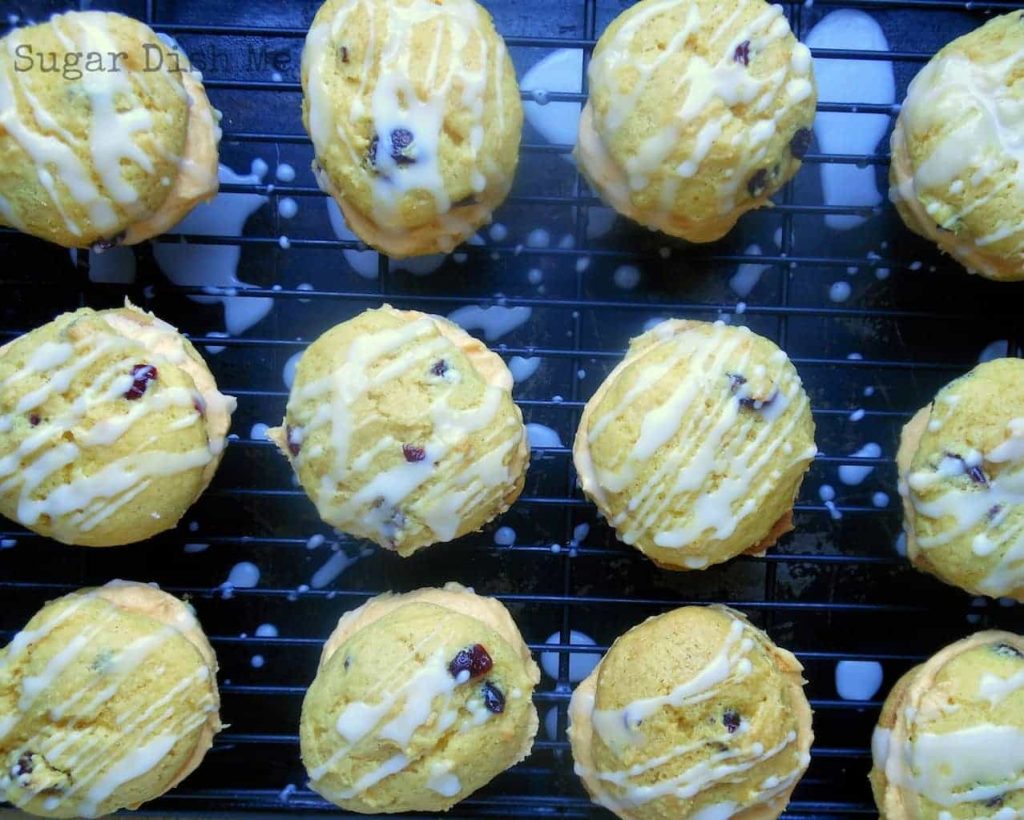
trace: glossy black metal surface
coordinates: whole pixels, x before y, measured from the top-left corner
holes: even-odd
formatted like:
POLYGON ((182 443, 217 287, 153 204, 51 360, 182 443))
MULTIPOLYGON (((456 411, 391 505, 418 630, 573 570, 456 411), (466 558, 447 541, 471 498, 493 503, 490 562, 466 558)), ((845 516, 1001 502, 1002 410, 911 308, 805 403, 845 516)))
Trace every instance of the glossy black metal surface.
MULTIPOLYGON (((835 692, 835 664, 842 659, 880 660, 885 674, 879 700, 904 670, 945 643, 983 626, 1024 627, 1019 609, 968 596, 909 569, 894 549, 900 525, 893 459, 899 428, 942 384, 973 366, 985 345, 1004 338, 1017 356, 1023 290, 971 277, 904 229, 889 203, 870 210, 865 225, 843 233, 824 227, 823 216, 858 209, 824 204, 818 177, 825 162, 874 167, 884 191, 889 139, 865 155, 824 155, 815 141, 798 178, 777 196, 777 207, 746 216, 728 238, 693 248, 618 220, 609 232, 591 238, 588 224, 597 201, 566 159, 571 146, 550 144, 527 124, 517 185, 494 219, 508 228, 507 238, 470 247, 429 276, 417 277, 379 260, 375 280, 356 275, 342 254, 356 243, 337 241, 309 168, 313 152, 300 124, 298 70, 303 35, 318 5, 315 0, 129 0, 93 5, 126 11, 175 36, 192 56, 207 54, 206 87, 223 116, 222 162, 243 174, 258 157, 271 167, 262 185, 224 185, 224 191, 267 196, 240 236, 187 237, 189 242, 240 246, 241 298, 273 297, 270 314, 239 337, 225 338, 221 307, 190 301, 202 288, 174 286, 157 268, 150 247, 137 248, 137 275, 130 285, 98 284, 89 278, 89 259, 7 231, 0 233, 0 343, 78 305, 115 306, 127 297, 185 330, 207 355, 224 390, 239 397, 234 440, 214 484, 177 529, 143 545, 113 550, 69 549, 0 521, 0 537, 17 545, 0 551, 0 640, 5 640, 48 598, 117 576, 155 582, 191 599, 219 654, 226 729, 200 769, 174 792, 146 807, 155 812, 325 811, 332 808, 306 788, 297 743, 299 709, 324 639, 341 613, 376 593, 456 580, 506 601, 534 649, 558 632, 559 679, 545 675, 536 697, 543 724, 533 756, 452 811, 452 816, 596 816, 574 775, 564 735, 570 629, 586 632, 601 649, 641 619, 685 602, 726 602, 746 612, 803 661, 816 714, 813 762, 790 807, 791 816, 874 814, 867 782, 870 736, 880 702, 845 702, 835 692), (545 424, 570 446, 580 409, 635 334, 655 315, 713 319, 725 314, 776 340, 793 358, 812 398, 821 452, 801 490, 794 531, 763 559, 743 558, 702 573, 666 574, 615 539, 577 490, 567 446, 535 450, 524 495, 509 513, 484 531, 404 560, 338 537, 322 524, 269 443, 251 437, 252 425, 279 421, 287 396, 281 373, 287 360, 327 327, 381 302, 445 314, 467 303, 530 308, 530 318, 492 344, 503 356, 541 356, 538 372, 515 388, 527 421, 545 424), (857 461, 875 468, 859 486, 841 484, 836 469, 868 441, 880 444, 882 456, 857 461), (727 280, 743 261, 768 265, 741 314, 727 280), (225 598, 218 588, 234 564, 244 559, 261 568, 260 585, 225 598), (336 547, 357 559, 325 589, 307 588, 336 547), (637 266, 642 280, 633 291, 615 286, 612 275, 623 263, 637 266), (849 301, 830 301, 830 284, 841 279, 852 285, 849 301), (282 196, 296 199, 298 214, 285 221, 275 206, 282 196), (495 545, 496 526, 514 527, 515 546, 495 545), (523 247, 537 227, 550 232, 549 247, 523 247), (293 182, 276 181, 273 168, 285 161, 298 171, 293 182), (835 511, 822 504, 822 484, 836 487, 835 511), (276 624, 280 637, 253 637, 263 622, 276 624), (580 523, 591 526, 581 545, 570 544, 580 523), (543 725, 549 709, 556 709, 551 735, 543 725), (185 544, 209 544, 203 552, 185 552, 185 544), (306 549, 317 533, 326 537, 323 546, 306 549)), ((799 37, 827 13, 843 6, 864 9, 882 25, 893 51, 881 56, 833 50, 815 56, 893 60, 898 102, 910 78, 939 46, 1012 4, 873 0, 818 2, 784 6, 799 37)), ((627 4, 604 0, 496 0, 487 4, 521 74, 555 48, 590 48, 607 23, 627 4)), ((4 1, 0 9, 23 18, 43 16, 63 4, 4 1)), ((818 110, 894 114, 890 106, 829 103, 818 110)), ((578 101, 582 94, 550 94, 553 101, 578 101)))

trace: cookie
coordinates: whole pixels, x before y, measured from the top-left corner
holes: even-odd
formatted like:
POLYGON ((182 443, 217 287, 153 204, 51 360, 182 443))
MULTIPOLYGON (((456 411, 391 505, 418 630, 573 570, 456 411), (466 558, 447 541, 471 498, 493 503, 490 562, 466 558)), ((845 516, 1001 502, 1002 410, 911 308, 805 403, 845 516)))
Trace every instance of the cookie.
POLYGON ((114 580, 103 587, 80 590, 48 603, 0 653, 0 798, 31 814, 50 817, 94 817, 137 806, 173 788, 200 764, 220 728, 216 657, 190 607, 153 586, 114 580))
POLYGON ((580 485, 624 542, 636 547, 665 569, 704 569, 745 552, 761 552, 792 528, 791 511, 801 480, 816 452, 810 406, 797 372, 783 351, 747 328, 685 320, 667 320, 631 341, 626 357, 615 367, 585 406, 572 450, 580 485))
POLYGON ((1024 157, 1019 138, 1024 92, 1024 13, 1017 11, 994 18, 942 48, 911 82, 891 138, 890 198, 908 227, 957 259, 968 271, 995 280, 1024 280, 1024 186, 1018 172, 1024 157))
POLYGON ((43 535, 65 543, 98 547, 120 545, 143 540, 173 527, 211 481, 223 452, 235 400, 220 393, 202 357, 174 327, 128 304, 123 309, 97 311, 86 308, 64 315, 0 348, 0 513, 43 535))
POLYGON ((306 39, 302 60, 303 120, 315 148, 314 172, 321 188, 336 199, 350 229, 366 243, 394 258, 448 251, 472 235, 506 197, 516 169, 523 114, 514 70, 503 40, 495 30, 489 14, 473 0, 329 0, 319 9, 306 39))
POLYGON ((1024 600, 1024 507, 1019 490, 1024 477, 1024 360, 1006 358, 984 363, 940 390, 930 405, 919 411, 903 429, 897 459, 900 492, 903 500, 908 559, 918 568, 975 594, 1024 600))
POLYGON ((1008 632, 986 631, 956 642, 907 672, 894 686, 884 704, 872 741, 873 765, 869 778, 880 814, 888 820, 929 817, 963 820, 974 818, 1012 818, 1024 814, 1024 660, 1024 638, 1008 632))
POLYGON ((744 212, 769 204, 769 198, 796 173, 809 147, 817 97, 810 51, 793 37, 782 7, 757 0, 641 0, 618 16, 600 37, 589 65, 589 97, 581 117, 575 156, 591 187, 614 209, 642 225, 695 242, 713 242, 727 233, 744 212))
POLYGON ((619 637, 589 676, 574 691, 569 708, 569 734, 576 771, 594 802, 626 820, 674 820, 678 818, 773 818, 781 814, 810 761, 811 711, 803 690, 802 667, 792 654, 774 645, 765 633, 749 624, 743 615, 724 607, 684 607, 649 619, 619 637))
POLYGON ((0 223, 67 247, 105 249, 114 245, 139 243, 172 227, 198 203, 215 196, 218 186, 219 114, 211 107, 199 78, 181 52, 167 45, 146 24, 113 12, 72 12, 51 17, 47 22, 14 30, 0 40, 0 223))
POLYGON ((309 774, 311 788, 342 808, 363 813, 446 810, 528 755, 539 723, 531 698, 540 673, 507 610, 496 599, 481 597, 451 582, 442 589, 422 589, 403 595, 385 594, 344 615, 324 648, 318 672, 303 701, 300 735, 303 761, 309 774))
POLYGON ((301 355, 283 424, 268 433, 289 460, 324 522, 406 556, 425 546, 476 531, 510 506, 522 490, 530 451, 520 411, 511 399, 512 377, 501 358, 446 319, 412 311, 399 311, 387 305, 365 312, 325 332, 301 355))

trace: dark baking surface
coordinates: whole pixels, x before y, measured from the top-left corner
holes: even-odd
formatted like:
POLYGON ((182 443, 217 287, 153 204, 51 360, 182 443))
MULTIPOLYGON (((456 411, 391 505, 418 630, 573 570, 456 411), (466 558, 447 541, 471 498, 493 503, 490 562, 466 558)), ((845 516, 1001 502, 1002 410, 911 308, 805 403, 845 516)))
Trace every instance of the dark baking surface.
MULTIPOLYGON (((587 239, 588 209, 598 204, 563 157, 569 146, 551 146, 527 124, 517 183, 495 219, 509 228, 508 239, 476 248, 426 278, 394 270, 381 258, 377 281, 350 271, 332 231, 309 168, 312 152, 299 118, 298 66, 303 37, 317 0, 153 0, 92 5, 126 11, 177 37, 189 53, 214 47, 230 57, 207 68, 206 87, 223 116, 222 161, 243 174, 257 156, 273 167, 287 161, 299 172, 294 182, 279 184, 245 227, 244 236, 192 240, 241 244, 240 278, 258 286, 242 296, 275 298, 273 311, 238 339, 208 336, 225 328, 220 305, 198 305, 160 273, 147 246, 137 248, 138 276, 130 286, 95 284, 88 278, 88 259, 5 230, 0 235, 0 343, 79 305, 113 307, 128 296, 205 344, 224 346, 208 359, 224 391, 239 396, 234 441, 212 486, 177 529, 143 545, 107 550, 66 548, 0 520, 0 537, 18 544, 0 552, 0 642, 5 641, 49 598, 115 577, 151 581, 192 600, 220 658, 225 730, 199 770, 171 794, 145 806, 152 813, 336 811, 306 787, 297 744, 298 713, 321 646, 340 614, 373 594, 457 580, 508 603, 530 645, 538 650, 552 632, 584 631, 603 649, 619 634, 650 615, 689 602, 727 602, 745 612, 805 663, 817 734, 812 763, 790 806, 789 816, 874 814, 867 782, 870 737, 880 703, 839 700, 833 678, 838 659, 880 660, 885 672, 880 699, 903 671, 944 644, 985 626, 1024 629, 1020 608, 972 597, 911 570, 893 549, 900 526, 893 460, 899 428, 940 386, 971 367, 986 344, 1004 338, 1019 356, 1023 288, 973 278, 904 229, 887 202, 860 228, 840 233, 824 227, 821 195, 818 169, 825 162, 855 162, 875 168, 884 191, 889 141, 865 156, 823 156, 815 143, 797 180, 777 196, 778 207, 746 216, 726 240, 692 248, 620 221, 601 238, 587 239), (737 307, 727 280, 743 260, 769 263, 744 312, 731 318, 777 341, 793 357, 812 399, 821 453, 803 484, 793 532, 763 559, 741 558, 703 573, 664 573, 617 540, 577 491, 568 448, 535 451, 524 495, 510 512, 483 531, 405 560, 379 550, 360 558, 324 590, 301 589, 337 546, 355 557, 363 545, 333 535, 291 480, 289 467, 267 442, 250 440, 251 425, 279 421, 287 398, 281 372, 287 359, 330 326, 380 302, 444 313, 465 304, 529 306, 533 316, 493 345, 504 355, 542 356, 543 364, 515 390, 527 421, 546 424, 570 444, 583 403, 651 316, 714 318, 737 307), (882 445, 873 473, 858 487, 838 482, 836 468, 867 441, 882 445), (224 599, 218 589, 234 563, 251 559, 262 572, 259 586, 224 599), (533 228, 576 237, 576 249, 518 249, 533 228), (262 49, 290 55, 280 83, 247 56, 262 49), (624 262, 638 266, 642 284, 631 292, 614 286, 611 275, 624 262), (274 206, 283 195, 297 199, 300 213, 285 225, 274 206), (842 278, 853 287, 849 301, 830 302, 828 285, 842 278), (495 546, 492 533, 501 524, 517 530, 515 547, 495 546), (837 520, 820 501, 821 484, 836 487, 837 520), (582 547, 568 549, 574 526, 591 525, 582 547), (252 638, 258 624, 275 623, 280 638, 252 638), (543 271, 545 293, 526 279, 532 267, 543 271), (743 250, 756 241, 769 255, 748 259, 743 250), (883 510, 871 503, 878 490, 891 496, 883 510), (306 540, 321 532, 326 545, 310 551, 306 540), (205 552, 185 553, 185 543, 209 543, 205 552), (770 237, 781 226, 784 239, 778 251, 770 237), (289 251, 278 247, 281 232, 292 239, 289 251), (589 269, 576 272, 579 257, 590 257, 589 269)), ((569 657, 562 651, 559 682, 545 675, 535 698, 543 724, 531 757, 452 810, 451 816, 607 816, 590 806, 574 774, 564 733, 569 657), (557 708, 557 740, 545 733, 544 716, 557 708)), ((879 22, 891 45, 899 101, 910 78, 938 47, 1012 4, 866 0, 842 3, 785 4, 794 29, 801 38, 821 16, 842 6, 864 8, 879 22)), ((625 4, 605 0, 487 1, 520 74, 556 47, 588 47, 625 4)), ((0 27, 8 13, 38 18, 66 4, 1 1, 0 27)), ((851 110, 825 102, 819 110, 851 110)))

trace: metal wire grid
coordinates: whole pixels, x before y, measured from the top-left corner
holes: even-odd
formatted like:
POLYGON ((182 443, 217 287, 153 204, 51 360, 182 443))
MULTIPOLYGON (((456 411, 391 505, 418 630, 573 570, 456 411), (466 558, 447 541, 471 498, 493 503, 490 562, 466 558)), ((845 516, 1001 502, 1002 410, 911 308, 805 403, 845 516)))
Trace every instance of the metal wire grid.
MULTIPOLYGON (((890 536, 898 524, 898 512, 842 499, 834 510, 814 498, 819 474, 846 462, 837 430, 851 410, 837 385, 879 379, 890 387, 922 378, 930 388, 912 390, 917 404, 897 401, 865 412, 867 420, 886 432, 884 457, 857 460, 893 481, 891 436, 933 389, 966 368, 964 356, 902 346, 895 355, 852 359, 829 338, 817 353, 791 356, 808 383, 822 372, 821 389, 837 396, 814 401, 820 442, 825 444, 797 504, 798 532, 763 559, 742 558, 702 576, 667 579, 611 538, 607 531, 553 557, 548 538, 534 538, 504 554, 479 535, 446 549, 457 564, 482 556, 502 567, 540 560, 554 569, 548 583, 477 583, 513 607, 521 621, 540 609, 558 623, 559 643, 543 644, 543 632, 523 626, 533 651, 558 652, 558 677, 535 694, 542 720, 550 706, 558 707, 554 740, 542 728, 532 758, 454 810, 465 816, 597 816, 573 778, 564 732, 569 692, 570 632, 607 616, 618 625, 590 651, 602 653, 615 635, 644 616, 689 602, 724 601, 749 613, 807 665, 818 738, 811 769, 788 812, 792 817, 874 813, 863 778, 868 766, 868 738, 880 703, 837 700, 827 678, 837 660, 879 660, 887 670, 883 695, 898 674, 946 641, 984 624, 1021 625, 1013 609, 974 602, 908 571, 887 542, 864 550, 830 520, 838 512, 869 540, 890 536), (800 573, 811 573, 812 593, 802 596, 795 583, 800 573), (908 626, 897 634, 877 634, 894 617, 908 626), (825 623, 840 640, 816 632, 817 622, 825 623), (856 583, 868 588, 867 595, 850 592, 856 583), (893 588, 918 592, 902 599, 893 588)), ((569 334, 557 343, 499 345, 502 355, 538 356, 559 364, 565 397, 517 397, 527 418, 545 418, 568 442, 589 392, 573 375, 585 367, 606 370, 621 356, 623 346, 602 344, 587 323, 632 322, 653 314, 711 318, 735 308, 734 300, 680 296, 669 286, 648 294, 596 293, 576 261, 584 254, 602 264, 655 258, 655 246, 618 239, 607 247, 588 238, 588 209, 600 204, 575 173, 569 195, 512 193, 508 207, 572 208, 574 248, 533 248, 504 243, 465 248, 472 265, 546 259, 568 284, 549 297, 525 293, 507 297, 465 289, 434 292, 395 272, 385 257, 379 257, 377 289, 254 287, 239 295, 278 299, 277 311, 303 312, 298 300, 354 312, 382 301, 441 312, 463 303, 522 306, 566 318, 569 334)), ((194 598, 222 661, 225 705, 233 721, 198 774, 151 807, 154 811, 285 810, 323 811, 332 808, 301 784, 295 723, 276 719, 278 710, 294 719, 305 688, 299 675, 294 683, 259 683, 236 658, 256 650, 306 672, 325 634, 307 627, 291 637, 260 638, 235 635, 211 577, 187 569, 153 577, 172 592, 194 598), (236 773, 240 763, 256 769, 255 782, 236 773), (258 710, 275 711, 274 725, 263 727, 258 710), (284 805, 279 790, 289 782, 299 785, 284 805), (268 756, 282 763, 263 767, 268 756)), ((906 254, 865 256, 794 238, 794 222, 833 213, 861 213, 863 209, 806 202, 789 185, 770 215, 781 220, 781 242, 776 253, 752 254, 726 243, 683 250, 687 264, 724 267, 761 262, 780 274, 776 298, 747 306, 745 320, 786 348, 805 341, 815 322, 872 326, 947 328, 979 323, 978 306, 872 300, 851 308, 798 298, 802 272, 862 266, 908 270, 906 254)), ((0 537, 14 539, 53 561, 33 562, 23 547, 0 554, 0 599, 6 602, 0 638, 7 639, 41 601, 85 583, 99 583, 126 563, 145 569, 148 558, 140 553, 73 555, 6 523, 0 537)), ((285 619, 282 608, 298 609, 292 620, 301 625, 314 608, 346 609, 389 587, 414 588, 429 567, 430 556, 401 567, 391 563, 370 587, 344 575, 328 590, 295 590, 286 571, 274 585, 235 592, 236 604, 261 620, 285 619)), ((530 485, 512 513, 556 517, 563 544, 590 509, 576 489, 568 447, 535 450, 533 467, 546 480, 530 485)), ((67 272, 52 278, 13 264, 45 253, 31 240, 3 230, 0 272, 5 304, 0 340, 28 330, 21 308, 46 304, 57 285, 67 291, 67 272)), ((243 436, 233 443, 219 478, 199 506, 231 504, 244 509, 305 504, 301 493, 276 474, 268 484, 244 482, 231 460, 273 459, 269 443, 243 436)), ((307 29, 175 22, 175 0, 146 0, 144 9, 128 9, 174 37, 290 39, 301 41, 307 29)), ((917 251, 940 268, 932 276, 939 287, 967 289, 1006 336, 1011 355, 1022 355, 1014 323, 1017 295, 965 280, 961 272, 919 244, 917 251)), ((291 561, 307 540, 282 528, 254 536, 235 521, 224 532, 194 536, 229 555, 256 551, 291 561)), ((599 0, 584 0, 579 37, 507 36, 511 49, 584 49, 583 94, 549 93, 550 101, 577 102, 586 98, 586 59, 603 25, 599 0)), ((263 333, 228 339, 199 333, 193 342, 257 357, 270 350, 276 360, 302 349, 310 339, 263 333)), ((226 391, 239 397, 241 417, 254 418, 283 406, 287 392, 231 381, 218 374, 226 391)), ((840 4, 878 13, 964 12, 964 4, 923 0, 862 0, 840 4)), ((309 146, 304 133, 227 129, 222 146, 309 146)), ((209 77, 205 83, 212 96, 227 92, 298 92, 298 84, 209 77)), ((842 50, 815 51, 815 57, 890 60, 917 68, 931 53, 899 48, 882 54, 842 50)), ((114 302, 123 291, 86 281, 87 256, 76 261, 79 304, 114 302)), ((205 294, 201 287, 178 287, 156 276, 134 295, 148 307, 165 297, 205 294)), ((278 245, 278 236, 256 233, 243 236, 186 236, 183 241, 264 249, 278 245)), ((862 155, 808 154, 805 164, 885 165, 889 157, 881 151, 862 155)), ((315 236, 291 239, 292 253, 361 248, 357 243, 315 236)), ((792 28, 802 38, 817 11, 798 3, 787 6, 792 28)), ((890 106, 825 103, 819 111, 893 114, 890 106)), ((527 141, 523 157, 570 152, 571 146, 527 141)), ((322 197, 313 184, 275 186, 274 196, 322 197)), ((966 4, 975 17, 1010 10, 1010 4, 966 4)), ((224 192, 251 193, 252 186, 224 185, 224 192)), ((157 540, 178 544, 190 536, 157 540)), ((876 217, 890 208, 868 209, 876 217)))

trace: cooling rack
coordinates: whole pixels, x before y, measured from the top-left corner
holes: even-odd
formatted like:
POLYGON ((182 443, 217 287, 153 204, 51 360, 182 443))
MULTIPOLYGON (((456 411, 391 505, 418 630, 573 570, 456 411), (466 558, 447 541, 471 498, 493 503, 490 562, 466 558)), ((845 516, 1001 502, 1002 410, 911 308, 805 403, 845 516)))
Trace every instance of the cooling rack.
MULTIPOLYGON (((536 697, 542 725, 532 756, 450 812, 458 817, 597 817, 573 774, 565 734, 566 708, 578 665, 604 651, 616 636, 647 616, 687 603, 726 602, 743 611, 803 661, 816 720, 812 763, 786 814, 796 817, 872 814, 869 740, 882 698, 901 673, 949 641, 989 625, 1024 630, 1020 607, 970 597, 911 570, 899 554, 900 519, 893 458, 900 427, 942 385, 987 355, 1021 355, 1022 289, 969 277, 903 228, 891 206, 827 202, 819 183, 829 165, 864 168, 885 191, 888 138, 851 153, 823 153, 819 134, 799 176, 776 197, 776 207, 751 214, 723 241, 693 248, 609 217, 567 160, 572 146, 547 139, 531 122, 548 106, 584 100, 586 58, 605 25, 628 4, 601 0, 551 0, 540 9, 526 0, 487 2, 521 76, 560 48, 579 50, 580 90, 523 93, 534 115, 526 127, 517 183, 491 229, 425 276, 401 269, 333 230, 328 208, 309 171, 312 149, 299 121, 298 59, 316 1, 130 0, 92 5, 131 13, 178 40, 204 71, 211 100, 224 114, 221 151, 239 230, 189 230, 133 251, 133 272, 99 275, 100 263, 7 231, 0 232, 0 341, 5 341, 67 309, 116 306, 126 297, 181 327, 205 353, 223 389, 239 398, 233 441, 213 486, 177 529, 143 545, 114 550, 71 550, 0 521, 0 641, 6 641, 46 599, 117 576, 153 582, 192 600, 219 656, 226 728, 199 771, 145 811, 163 813, 336 812, 306 787, 296 742, 300 706, 324 639, 341 613, 376 593, 458 580, 507 603, 546 669, 536 697), (404 560, 353 542, 323 526, 262 432, 283 415, 288 364, 320 331, 382 301, 438 313, 496 307, 483 321, 490 345, 515 363, 521 378, 514 393, 537 440, 525 492, 511 511, 484 531, 404 560), (615 538, 576 489, 569 448, 582 405, 645 323, 666 315, 744 323, 788 350, 812 398, 820 453, 804 483, 795 512, 796 529, 764 558, 745 557, 701 573, 663 573, 615 538), (879 662, 883 685, 870 700, 845 700, 836 690, 838 661, 879 662), (169 278, 160 272, 160 253, 202 248, 192 268, 236 269, 239 281, 169 278), (256 587, 227 589, 221 585, 241 560, 261 571, 256 587), (238 318, 264 317, 229 337, 225 332, 224 297, 238 318), (828 226, 832 217, 863 217, 863 224, 843 231, 828 226), (736 273, 757 284, 738 297, 736 273), (594 640, 592 647, 572 644, 574 630, 594 640)), ((937 48, 1012 4, 869 0, 841 2, 785 3, 792 28, 802 40, 823 17, 841 8, 866 11, 883 30, 890 49, 862 51, 864 44, 814 49, 815 58, 846 59, 853 78, 871 61, 892 64, 897 102, 914 74, 937 48)), ((891 119, 897 109, 864 91, 840 103, 823 93, 818 112, 891 119)), ((5 1, 9 24, 65 9, 65 3, 5 1)))

